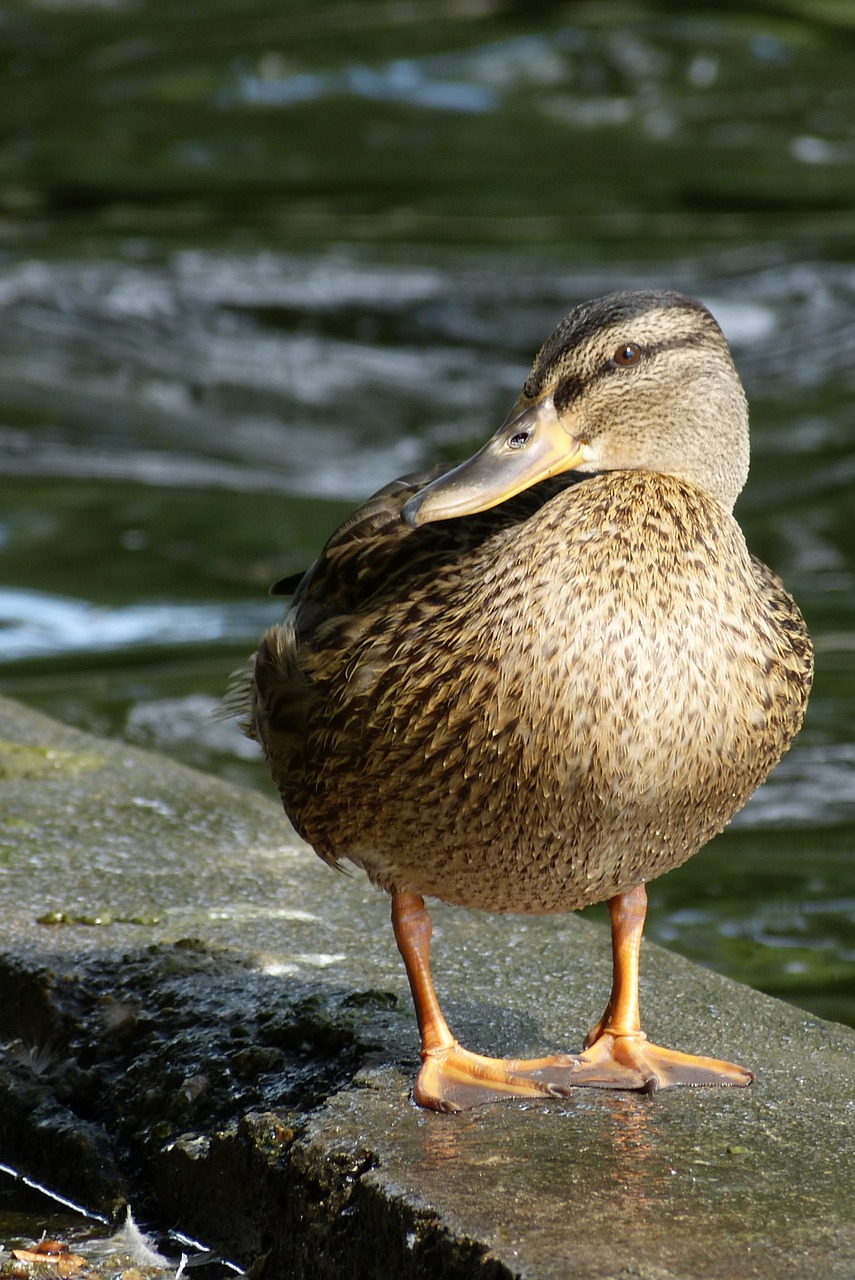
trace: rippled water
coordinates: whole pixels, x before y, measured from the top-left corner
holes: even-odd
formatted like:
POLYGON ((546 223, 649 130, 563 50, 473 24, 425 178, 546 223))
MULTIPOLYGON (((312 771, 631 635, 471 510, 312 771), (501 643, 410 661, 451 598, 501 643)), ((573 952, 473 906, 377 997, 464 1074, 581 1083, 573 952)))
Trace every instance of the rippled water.
POLYGON ((328 532, 355 503, 391 477, 438 458, 462 456, 492 432, 517 393, 535 348, 573 302, 614 288, 667 285, 699 295, 723 322, 752 402, 753 473, 737 511, 752 545, 796 594, 818 643, 818 679, 806 727, 793 751, 723 838, 653 889, 650 934, 703 961, 826 1014, 855 1023, 855 537, 851 518, 855 477, 855 282, 851 214, 855 185, 855 100, 852 33, 794 19, 676 6, 676 16, 605 21, 602 6, 579 22, 514 6, 447 4, 430 24, 412 6, 320 4, 299 14, 277 5, 219 3, 168 11, 162 6, 20 5, 0 30, 14 146, 0 156, 6 192, 0 199, 0 683, 4 689, 77 724, 153 746, 253 785, 268 785, 251 746, 211 714, 228 676, 281 606, 264 595, 268 581, 308 565, 328 532))

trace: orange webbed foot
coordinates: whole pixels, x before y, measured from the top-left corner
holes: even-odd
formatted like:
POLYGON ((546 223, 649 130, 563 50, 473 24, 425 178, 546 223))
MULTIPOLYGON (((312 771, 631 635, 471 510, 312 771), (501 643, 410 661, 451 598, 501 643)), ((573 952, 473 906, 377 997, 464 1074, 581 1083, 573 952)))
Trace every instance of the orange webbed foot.
POLYGON ((568 1097, 576 1087, 650 1092, 681 1086, 719 1086, 742 1087, 752 1084, 753 1074, 736 1064, 672 1050, 650 1043, 643 1033, 623 1034, 605 1031, 580 1055, 558 1054, 531 1060, 493 1059, 466 1050, 456 1042, 440 1050, 423 1054, 423 1063, 414 1087, 414 1100, 418 1105, 442 1112, 455 1112, 492 1102, 516 1098, 542 1101, 568 1097))
POLYGON ((577 1086, 637 1090, 648 1092, 680 1086, 715 1086, 746 1087, 754 1081, 754 1074, 737 1064, 702 1056, 697 1056, 665 1048, 650 1042, 643 1032, 622 1033, 599 1027, 588 1039, 588 1046, 580 1056, 573 1083, 577 1086))
POLYGON ((563 1053, 536 1059, 495 1059, 470 1052, 455 1042, 448 1047, 422 1053, 423 1063, 415 1083, 413 1097, 418 1105, 442 1112, 455 1112, 486 1103, 515 1097, 541 1100, 567 1096, 573 1083, 572 1078, 579 1064, 578 1058, 563 1053))
POLYGON ((651 1091, 679 1086, 749 1086, 754 1075, 736 1064, 666 1049, 649 1042, 641 1030, 638 1012, 638 958, 646 901, 643 885, 610 900, 614 957, 612 993, 605 1013, 586 1039, 586 1048, 578 1055, 559 1054, 537 1059, 493 1059, 467 1051, 454 1039, 440 1010, 429 969, 430 918, 419 895, 404 892, 393 896, 392 916, 396 936, 407 970, 420 1029, 422 1066, 414 1087, 414 1100, 421 1106, 444 1112, 461 1111, 483 1103, 512 1098, 538 1100, 565 1097, 578 1087, 651 1091))

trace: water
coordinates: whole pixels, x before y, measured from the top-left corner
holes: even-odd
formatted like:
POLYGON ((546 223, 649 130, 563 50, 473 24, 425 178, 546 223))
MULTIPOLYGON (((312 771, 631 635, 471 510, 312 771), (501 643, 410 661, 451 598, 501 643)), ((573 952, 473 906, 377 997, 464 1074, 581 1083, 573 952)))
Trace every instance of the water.
POLYGON ((132 1275, 147 1280, 177 1280, 191 1268, 197 1280, 226 1280, 243 1270, 177 1230, 164 1231, 161 1240, 140 1228, 128 1206, 112 1225, 106 1218, 70 1201, 6 1165, 0 1163, 0 1266, 4 1275, 25 1276, 35 1274, 64 1277, 83 1273, 91 1280, 105 1280, 132 1275))
POLYGON ((753 473, 737 511, 753 549, 780 573, 801 604, 817 643, 818 673, 807 724, 792 753, 723 838, 652 890, 649 936, 800 1005, 855 1025, 855 535, 853 529, 855 338, 853 15, 841 5, 837 28, 791 13, 753 17, 710 4, 617 20, 605 5, 553 11, 447 2, 427 22, 419 5, 149 3, 133 6, 19 4, 3 10, 0 56, 10 143, 0 155, 0 688, 78 725, 145 744, 251 785, 269 786, 250 744, 209 715, 233 670, 281 606, 265 596, 269 581, 307 566, 328 533, 353 505, 389 478, 423 464, 467 454, 491 433, 516 395, 534 350, 572 303, 616 287, 669 286, 697 294, 715 310, 731 342, 752 403, 753 473))

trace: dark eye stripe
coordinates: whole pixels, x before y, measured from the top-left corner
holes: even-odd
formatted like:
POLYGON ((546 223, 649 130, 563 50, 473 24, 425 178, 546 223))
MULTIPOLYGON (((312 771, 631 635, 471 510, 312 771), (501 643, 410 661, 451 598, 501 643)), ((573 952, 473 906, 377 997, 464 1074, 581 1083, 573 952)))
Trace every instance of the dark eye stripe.
MULTIPOLYGON (((561 413, 583 396, 595 383, 604 378, 621 374, 627 366, 616 365, 612 356, 585 378, 570 374, 560 380, 553 394, 553 399, 556 410, 561 413)), ((664 351, 682 348, 700 348, 710 344, 709 334, 701 333, 692 333, 663 340, 659 342, 641 346, 642 357, 649 358, 664 351)), ((537 392, 532 388, 531 393, 527 385, 525 392, 535 398, 537 392)))
POLYGON ((553 402, 556 411, 560 414, 583 396, 588 388, 598 375, 584 380, 573 376, 568 376, 559 382, 553 394, 553 402))

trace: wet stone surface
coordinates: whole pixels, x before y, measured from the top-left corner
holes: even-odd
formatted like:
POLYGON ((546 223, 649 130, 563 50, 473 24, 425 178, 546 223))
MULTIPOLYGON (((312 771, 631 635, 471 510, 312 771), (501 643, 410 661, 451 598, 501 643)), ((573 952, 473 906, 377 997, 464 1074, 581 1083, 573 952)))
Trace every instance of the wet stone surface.
MULTIPOLYGON (((2 808, 0 824, 0 1139, 4 1160, 108 1216, 130 1198, 136 1213, 178 1225, 260 1275, 320 1277, 579 1277, 594 1280, 724 1280, 728 1277, 850 1277, 855 1271, 855 1033, 769 999, 650 946, 644 952, 642 995, 648 1032, 660 1041, 741 1061, 758 1073, 752 1089, 634 1096, 582 1091, 564 1102, 489 1107, 455 1117, 422 1113, 408 1099, 417 1057, 415 1025, 383 898, 359 878, 334 875, 290 834, 275 802, 122 745, 94 739, 5 701, 0 710, 2 808)), ((436 908, 436 978, 454 1028, 471 1047, 507 1054, 578 1048, 586 1027, 601 1012, 610 979, 606 931, 581 919, 493 918, 436 908)))

